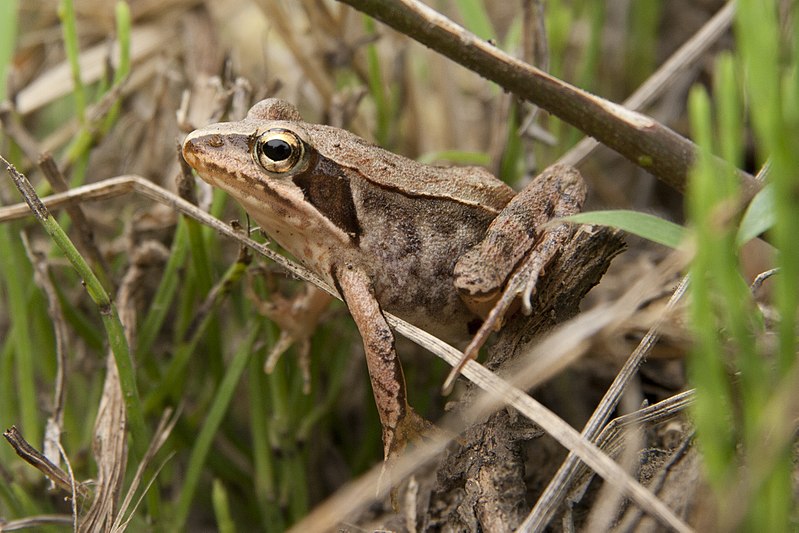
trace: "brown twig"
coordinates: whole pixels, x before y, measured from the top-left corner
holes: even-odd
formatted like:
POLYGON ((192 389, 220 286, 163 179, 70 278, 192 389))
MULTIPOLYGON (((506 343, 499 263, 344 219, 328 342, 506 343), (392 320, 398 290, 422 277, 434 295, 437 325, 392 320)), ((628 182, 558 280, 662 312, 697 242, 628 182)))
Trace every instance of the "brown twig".
MULTIPOLYGON (((28 443, 16 427, 12 426, 2 434, 14 449, 17 455, 40 471, 57 486, 68 493, 72 494, 72 484, 69 475, 60 468, 55 465, 40 452, 28 443)), ((83 498, 87 497, 89 493, 85 486, 81 484, 77 484, 76 489, 79 496, 83 498)))
MULTIPOLYGON (((692 142, 651 118, 586 92, 509 55, 490 43, 481 39, 417 0, 339 0, 377 19, 488 79, 520 97, 534 103, 603 143, 680 192, 685 190, 687 176, 698 150, 692 142)), ((739 171, 745 198, 751 198, 761 186, 747 173, 739 171)))

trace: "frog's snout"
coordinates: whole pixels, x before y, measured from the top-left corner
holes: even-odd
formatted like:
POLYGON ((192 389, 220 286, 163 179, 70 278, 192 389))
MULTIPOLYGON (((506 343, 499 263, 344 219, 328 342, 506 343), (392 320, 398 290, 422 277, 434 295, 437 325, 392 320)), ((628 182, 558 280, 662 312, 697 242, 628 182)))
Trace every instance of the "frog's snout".
POLYGON ((208 137, 214 137, 204 134, 199 130, 195 130, 186 137, 182 145, 182 153, 183 157, 190 166, 197 170, 204 158, 203 155, 207 151, 207 147, 212 146, 216 144, 220 145, 224 143, 220 138, 216 143, 208 137))

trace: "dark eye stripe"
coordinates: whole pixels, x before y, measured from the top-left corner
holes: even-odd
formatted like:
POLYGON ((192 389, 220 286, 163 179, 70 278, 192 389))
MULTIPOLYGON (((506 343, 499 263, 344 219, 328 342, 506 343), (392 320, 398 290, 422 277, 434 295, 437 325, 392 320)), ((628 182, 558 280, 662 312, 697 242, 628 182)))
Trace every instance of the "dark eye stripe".
POLYGON ((354 204, 350 184, 350 179, 339 171, 336 166, 324 158, 320 158, 310 171, 296 175, 292 181, 301 188, 306 199, 331 222, 353 238, 356 244, 360 237, 361 229, 354 204))

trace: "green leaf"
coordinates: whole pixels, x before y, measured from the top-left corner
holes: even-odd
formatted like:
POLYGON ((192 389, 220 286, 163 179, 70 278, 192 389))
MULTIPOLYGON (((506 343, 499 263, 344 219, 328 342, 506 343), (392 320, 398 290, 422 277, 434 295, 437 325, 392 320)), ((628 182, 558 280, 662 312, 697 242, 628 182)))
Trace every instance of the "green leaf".
POLYGON ((606 211, 596 211, 581 213, 562 218, 561 220, 579 223, 604 225, 620 229, 638 236, 672 248, 678 247, 685 237, 686 231, 684 227, 674 223, 646 213, 628 210, 608 210, 606 211))
POLYGON ((764 187, 751 201, 741 221, 736 240, 739 247, 771 228, 774 224, 776 220, 775 207, 774 189, 773 185, 769 184, 764 187))

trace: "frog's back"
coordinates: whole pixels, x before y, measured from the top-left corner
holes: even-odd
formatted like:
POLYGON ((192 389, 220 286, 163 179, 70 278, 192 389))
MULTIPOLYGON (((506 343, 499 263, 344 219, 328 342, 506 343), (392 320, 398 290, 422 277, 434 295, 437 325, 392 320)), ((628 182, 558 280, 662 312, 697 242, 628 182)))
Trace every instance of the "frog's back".
POLYGON ((427 165, 380 148, 345 130, 322 125, 310 125, 306 127, 316 150, 322 155, 334 159, 340 166, 349 168, 368 180, 388 190, 395 190, 407 195, 430 198, 455 199, 460 203, 484 209, 496 215, 508 203, 515 193, 509 186, 481 167, 467 166, 448 167, 427 165))

